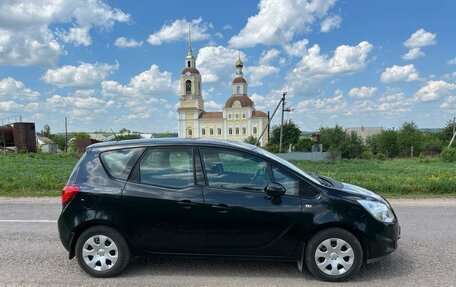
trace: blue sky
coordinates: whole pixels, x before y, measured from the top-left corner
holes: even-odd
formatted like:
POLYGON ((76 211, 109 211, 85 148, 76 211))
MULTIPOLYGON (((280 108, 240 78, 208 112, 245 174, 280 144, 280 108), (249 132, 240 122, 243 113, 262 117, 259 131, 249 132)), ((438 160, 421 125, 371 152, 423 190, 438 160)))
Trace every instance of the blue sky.
POLYGON ((337 1, 333 0, 191 1, 95 1, 5 0, 0 3, 0 119, 21 114, 23 120, 36 122, 38 130, 48 123, 54 132, 63 131, 64 116, 68 117, 70 131, 84 130, 89 131, 126 128, 137 131, 152 132, 177 131, 177 86, 187 49, 187 28, 192 25, 193 48, 203 80, 203 95, 206 101, 206 110, 220 110, 230 95, 230 83, 235 71, 234 64, 240 51, 245 64, 244 73, 249 85, 249 93, 259 110, 272 110, 284 90, 288 91, 288 105, 295 110, 288 114, 303 130, 309 131, 338 123, 345 127, 366 126, 398 127, 405 121, 414 121, 422 128, 441 127, 456 114, 456 39, 454 29, 456 25, 456 1, 337 1))

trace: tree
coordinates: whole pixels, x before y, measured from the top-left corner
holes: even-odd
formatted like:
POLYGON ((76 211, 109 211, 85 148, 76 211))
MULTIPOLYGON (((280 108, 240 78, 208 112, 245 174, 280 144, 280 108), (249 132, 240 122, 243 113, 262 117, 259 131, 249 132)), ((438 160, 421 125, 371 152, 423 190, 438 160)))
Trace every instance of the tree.
MULTIPOLYGON (((287 150, 290 144, 293 146, 297 143, 301 134, 301 132, 298 126, 291 120, 288 121, 283 124, 282 150, 287 150)), ((280 125, 277 125, 272 128, 270 143, 274 145, 278 145, 280 142, 280 125)))
POLYGON ((41 135, 42 136, 50 138, 51 136, 51 130, 49 125, 45 124, 43 127, 43 128, 40 133, 41 135))
POLYGON ((423 134, 418 128, 416 124, 412 121, 410 122, 404 122, 397 134, 397 142, 399 154, 400 156, 407 157, 411 155, 411 150, 413 146, 413 153, 416 155, 420 153, 422 145, 423 134))
POLYGON ((374 136, 378 142, 377 143, 378 148, 378 152, 381 153, 385 154, 388 158, 396 157, 398 154, 398 142, 397 133, 396 131, 392 129, 387 129, 389 130, 384 130, 379 134, 374 136))
POLYGON ((259 146, 259 142, 257 145, 257 138, 253 136, 248 136, 250 137, 245 138, 243 142, 246 143, 259 146))
POLYGON ((438 136, 445 146, 448 146, 453 135, 453 132, 454 124, 453 120, 449 120, 446 125, 438 134, 438 136))
POLYGON ((365 147, 364 143, 362 139, 355 131, 350 131, 352 132, 348 135, 346 143, 342 146, 342 156, 346 158, 361 158, 365 147))
POLYGON ((312 148, 313 142, 311 138, 307 137, 300 137, 298 141, 294 147, 294 150, 297 151, 306 152, 310 152, 312 148))

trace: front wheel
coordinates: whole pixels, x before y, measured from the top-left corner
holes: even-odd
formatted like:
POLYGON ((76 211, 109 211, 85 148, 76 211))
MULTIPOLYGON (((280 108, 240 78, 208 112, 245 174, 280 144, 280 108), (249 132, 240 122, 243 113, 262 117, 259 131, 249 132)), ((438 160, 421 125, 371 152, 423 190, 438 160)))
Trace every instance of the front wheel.
POLYGON ((328 228, 317 233, 309 240, 306 246, 305 259, 307 267, 312 274, 321 280, 334 282, 345 280, 357 273, 361 266, 363 261, 363 253, 361 245, 356 237, 351 233, 346 230, 339 228, 328 228))
POLYGON ((121 234, 112 228, 105 226, 94 226, 83 232, 79 237, 76 244, 75 251, 78 262, 82 269, 92 276, 97 277, 112 277, 117 275, 124 270, 130 260, 130 253, 127 242, 121 234))

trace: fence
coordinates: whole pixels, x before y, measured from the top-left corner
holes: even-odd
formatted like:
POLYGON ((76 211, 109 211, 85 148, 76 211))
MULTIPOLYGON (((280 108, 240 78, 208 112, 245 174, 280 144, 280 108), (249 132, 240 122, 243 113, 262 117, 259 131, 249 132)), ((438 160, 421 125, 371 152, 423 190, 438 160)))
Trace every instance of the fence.
POLYGON ((286 160, 300 160, 319 161, 327 160, 336 161, 341 161, 341 153, 337 152, 290 152, 288 153, 277 153, 276 155, 286 160))

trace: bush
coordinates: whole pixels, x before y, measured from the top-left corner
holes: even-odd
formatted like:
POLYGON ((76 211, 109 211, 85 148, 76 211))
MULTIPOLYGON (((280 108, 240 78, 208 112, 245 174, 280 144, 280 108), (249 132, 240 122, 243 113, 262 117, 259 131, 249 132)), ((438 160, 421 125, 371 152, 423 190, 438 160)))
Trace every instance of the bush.
POLYGON ((376 159, 383 161, 387 160, 386 159, 386 155, 382 153, 379 153, 376 155, 376 159))
POLYGON ((446 162, 456 162, 456 147, 447 147, 442 151, 441 156, 442 160, 446 162))
POLYGON ((364 159, 370 160, 374 158, 374 157, 373 153, 369 150, 367 150, 363 152, 361 156, 363 160, 364 159))
POLYGON ((312 148, 313 143, 311 138, 300 138, 294 147, 295 152, 296 151, 303 152, 309 152, 313 149, 312 148))

